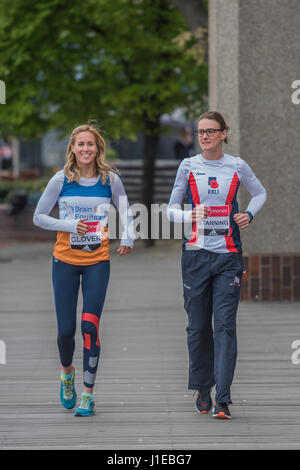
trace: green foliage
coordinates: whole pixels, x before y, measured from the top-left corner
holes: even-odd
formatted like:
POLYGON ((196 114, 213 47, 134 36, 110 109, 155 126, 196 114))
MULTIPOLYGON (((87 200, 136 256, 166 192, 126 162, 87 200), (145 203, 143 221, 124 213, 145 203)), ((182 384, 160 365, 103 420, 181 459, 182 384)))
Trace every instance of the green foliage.
POLYGON ((118 154, 116 150, 110 147, 107 147, 106 150, 106 157, 105 155, 106 160, 113 160, 118 158, 118 154))
POLYGON ((202 95, 207 92, 207 64, 200 60, 202 50, 196 55, 197 39, 191 34, 183 41, 178 41, 178 37, 189 30, 182 16, 167 0, 86 0, 82 2, 78 0, 44 0, 38 3, 27 0, 0 0, 0 78, 6 82, 6 104, 0 107, 0 134, 17 135, 27 138, 39 137, 48 129, 60 127, 67 133, 75 126, 90 119, 96 119, 105 130, 107 139, 133 136, 146 132, 147 122, 154 121, 163 113, 169 113, 179 107, 196 116, 202 109, 202 95))
POLYGON ((203 5, 205 8, 207 12, 209 8, 209 0, 202 0, 203 4, 203 5))

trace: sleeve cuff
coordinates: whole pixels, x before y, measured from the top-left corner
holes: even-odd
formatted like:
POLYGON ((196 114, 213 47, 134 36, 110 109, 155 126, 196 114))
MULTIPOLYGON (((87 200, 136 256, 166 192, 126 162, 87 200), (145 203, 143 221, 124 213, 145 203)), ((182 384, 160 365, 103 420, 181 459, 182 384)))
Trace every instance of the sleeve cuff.
POLYGON ((251 223, 253 219, 253 214, 249 211, 248 210, 243 212, 248 214, 250 218, 249 223, 251 223))

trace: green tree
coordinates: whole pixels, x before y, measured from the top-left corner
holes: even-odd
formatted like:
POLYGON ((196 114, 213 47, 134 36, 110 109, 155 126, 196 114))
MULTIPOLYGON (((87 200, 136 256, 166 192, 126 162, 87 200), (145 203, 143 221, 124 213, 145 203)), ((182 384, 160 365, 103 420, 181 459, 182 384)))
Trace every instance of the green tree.
POLYGON ((96 119, 104 130, 106 138, 134 137, 141 133, 145 136, 144 155, 144 202, 149 209, 152 202, 153 172, 160 130, 159 119, 162 113, 170 113, 178 107, 184 108, 189 116, 199 114, 203 105, 202 95, 207 92, 207 66, 197 38, 190 32, 183 16, 172 4, 165 0, 89 0, 83 2, 76 0, 45 0, 35 3, 30 0, 0 0, 1 13, 0 22, 0 79, 5 81, 7 90, 6 105, 0 107, 1 133, 30 138, 42 136, 50 128, 59 128, 66 134, 75 126, 90 119, 96 119))

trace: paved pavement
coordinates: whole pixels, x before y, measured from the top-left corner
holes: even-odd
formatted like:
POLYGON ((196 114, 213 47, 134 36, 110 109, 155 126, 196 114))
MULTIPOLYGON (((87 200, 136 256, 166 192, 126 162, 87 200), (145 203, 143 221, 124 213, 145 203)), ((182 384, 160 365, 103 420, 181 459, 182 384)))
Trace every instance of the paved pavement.
MULTIPOLYGON (((180 274, 180 243, 160 242, 155 249, 146 249, 139 244, 130 256, 120 258, 116 255, 117 245, 113 243, 111 278, 100 329, 102 352, 96 387, 97 414, 91 418, 75 418, 59 404, 59 366, 56 342, 56 325, 51 284, 51 260, 52 244, 46 243, 0 245, 0 345, 6 345, 6 364, 0 364, 0 449, 6 449, 230 449, 300 449, 300 366, 292 363, 292 343, 300 338, 299 304, 279 303, 240 303, 238 320, 239 357, 232 393, 234 403, 231 408, 233 421, 216 421, 210 416, 203 416, 195 413, 192 392, 187 390, 186 315, 183 308, 180 274)), ((79 326, 76 341, 75 365, 77 372, 77 388, 79 393, 82 381, 82 340, 79 326)), ((78 320, 80 315, 81 297, 78 306, 78 320)))

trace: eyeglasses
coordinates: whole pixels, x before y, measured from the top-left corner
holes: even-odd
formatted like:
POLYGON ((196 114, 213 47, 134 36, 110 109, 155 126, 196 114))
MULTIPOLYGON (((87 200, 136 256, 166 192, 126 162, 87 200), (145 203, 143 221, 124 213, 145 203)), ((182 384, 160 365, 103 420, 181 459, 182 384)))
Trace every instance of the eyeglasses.
POLYGON ((221 132, 225 129, 218 129, 211 128, 207 129, 201 129, 194 131, 197 135, 201 136, 205 136, 204 135, 206 132, 207 136, 213 135, 216 133, 214 132, 221 131, 221 132))

